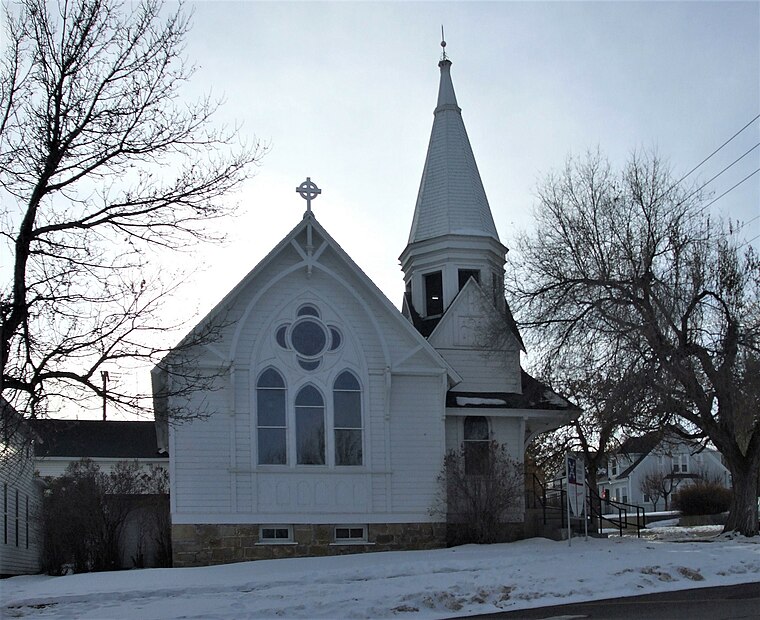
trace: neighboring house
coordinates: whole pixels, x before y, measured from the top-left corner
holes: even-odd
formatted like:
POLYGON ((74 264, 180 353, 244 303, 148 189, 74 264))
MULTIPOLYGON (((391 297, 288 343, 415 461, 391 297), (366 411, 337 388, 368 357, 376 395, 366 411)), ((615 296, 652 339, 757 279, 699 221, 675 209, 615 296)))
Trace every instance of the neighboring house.
POLYGON ((730 473, 723 463, 719 452, 683 438, 671 431, 664 434, 658 431, 626 439, 617 452, 609 457, 606 476, 599 476, 599 494, 607 492, 612 500, 643 506, 647 511, 669 509, 673 492, 701 478, 717 481, 728 489, 731 485, 730 473), (648 475, 651 480, 659 491, 649 489, 642 483, 648 475))
POLYGON ((168 454, 159 452, 156 433, 155 422, 145 421, 75 420, 65 419, 37 419, 29 422, 39 438, 35 446, 36 458, 35 467, 41 478, 54 477, 62 475, 70 463, 87 458, 97 463, 103 473, 110 473, 114 464, 123 460, 138 461, 145 469, 154 466, 168 469, 168 454))
MULTIPOLYGON (((137 462, 146 473, 152 468, 159 468, 168 471, 169 455, 158 450, 155 422, 132 421, 50 419, 39 419, 28 421, 36 434, 35 448, 36 454, 34 466, 41 482, 63 475, 69 465, 83 459, 89 459, 96 463, 103 473, 110 474, 116 463, 124 461, 137 462)), ((163 540, 160 524, 165 520, 163 514, 167 509, 168 498, 157 494, 149 495, 136 495, 129 500, 133 505, 121 539, 122 568, 166 565, 164 548, 169 544, 163 540)))
POLYGON ((34 474, 34 451, 35 433, 21 415, 17 413, 9 403, 0 397, 0 505, 2 511, 0 528, 0 577, 15 575, 37 573, 40 569, 40 549, 41 539, 39 523, 39 513, 42 489, 34 474))
MULTIPOLYGON (((218 327, 218 339, 211 345, 188 347, 192 334, 153 370, 155 414, 169 440, 174 566, 187 566, 262 558, 442 546, 446 539, 445 517, 433 510, 441 496, 440 475, 446 450, 495 440, 507 446, 510 455, 522 464, 526 447, 537 434, 569 423, 578 412, 575 406, 520 369, 522 342, 503 294, 506 247, 500 242, 452 86, 449 61, 443 58, 434 122, 408 243, 400 257, 406 289, 400 313, 316 219, 308 201, 306 213, 291 232, 204 318, 193 333, 218 327), (197 370, 206 373, 214 388, 187 393, 183 365, 191 358, 197 370), (167 420, 178 410, 201 414, 195 419, 166 427, 167 420)), ((513 535, 521 534, 525 507, 515 507, 513 535)))

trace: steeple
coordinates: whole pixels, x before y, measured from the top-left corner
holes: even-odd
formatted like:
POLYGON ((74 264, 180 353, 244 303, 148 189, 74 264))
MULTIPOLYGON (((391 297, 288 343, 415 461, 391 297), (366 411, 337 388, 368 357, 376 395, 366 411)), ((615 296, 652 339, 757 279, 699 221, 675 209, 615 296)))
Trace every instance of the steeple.
POLYGON ((440 69, 440 83, 432 130, 409 238, 409 243, 447 234, 462 234, 486 236, 499 240, 489 205, 457 101, 450 73, 451 61, 445 57, 438 63, 440 69))
POLYGON ((443 54, 439 64, 440 80, 432 130, 407 246, 400 258, 405 277, 408 301, 423 319, 442 315, 470 275, 478 281, 485 292, 493 292, 497 304, 503 300, 503 268, 507 249, 501 244, 457 101, 450 73, 451 63, 445 52, 445 41, 443 54))

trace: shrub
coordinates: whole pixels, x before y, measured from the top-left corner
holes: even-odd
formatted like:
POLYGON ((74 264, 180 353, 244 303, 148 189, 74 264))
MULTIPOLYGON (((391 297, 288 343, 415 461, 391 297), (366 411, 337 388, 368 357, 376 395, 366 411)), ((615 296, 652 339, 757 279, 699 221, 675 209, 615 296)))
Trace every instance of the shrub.
POLYGON ((445 513, 447 525, 447 541, 449 545, 502 542, 508 539, 507 523, 515 520, 515 514, 521 510, 524 480, 521 466, 509 456, 505 447, 493 441, 461 446, 459 450, 452 450, 445 456, 443 469, 439 479, 441 486, 441 500, 432 513, 445 513))
POLYGON ((110 473, 105 474, 93 460, 83 459, 70 465, 64 474, 49 481, 43 500, 42 520, 44 532, 42 555, 43 569, 51 575, 120 569, 124 567, 122 540, 129 518, 137 519, 138 533, 137 553, 131 560, 137 567, 146 563, 142 552, 142 536, 152 536, 157 554, 156 563, 165 566, 171 564, 170 523, 168 501, 168 475, 161 468, 154 468, 147 472, 142 471, 137 462, 123 461, 116 464, 110 473))
POLYGON ((673 499, 673 506, 686 516, 693 515, 705 515, 722 513, 728 510, 731 503, 732 491, 715 482, 702 482, 684 487, 676 492, 673 499))

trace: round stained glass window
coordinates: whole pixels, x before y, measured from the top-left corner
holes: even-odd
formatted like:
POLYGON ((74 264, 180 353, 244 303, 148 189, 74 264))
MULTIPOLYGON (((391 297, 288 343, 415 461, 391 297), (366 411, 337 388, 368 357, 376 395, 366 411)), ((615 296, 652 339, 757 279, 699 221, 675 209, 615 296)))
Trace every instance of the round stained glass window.
POLYGON ((293 347, 302 357, 311 358, 318 356, 324 352, 327 344, 328 336, 321 324, 316 321, 310 319, 306 319, 299 322, 293 327, 290 338, 293 347))

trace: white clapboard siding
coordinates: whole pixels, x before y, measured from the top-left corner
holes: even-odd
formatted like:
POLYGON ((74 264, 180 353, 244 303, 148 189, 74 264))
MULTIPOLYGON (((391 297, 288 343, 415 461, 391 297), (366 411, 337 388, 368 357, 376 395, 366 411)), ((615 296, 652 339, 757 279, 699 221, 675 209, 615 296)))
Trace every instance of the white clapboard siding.
POLYGON ((419 514, 422 521, 430 521, 430 512, 438 495, 439 487, 438 479, 442 468, 444 452, 444 438, 442 430, 443 407, 440 377, 394 376, 391 403, 391 433, 392 503, 394 511, 419 514))
POLYGON ((16 575, 37 573, 40 569, 41 525, 40 520, 41 498, 41 486, 35 481, 34 470, 33 449, 28 444, 25 433, 19 432, 10 437, 14 446, 3 448, 0 473, 0 575, 16 575))

